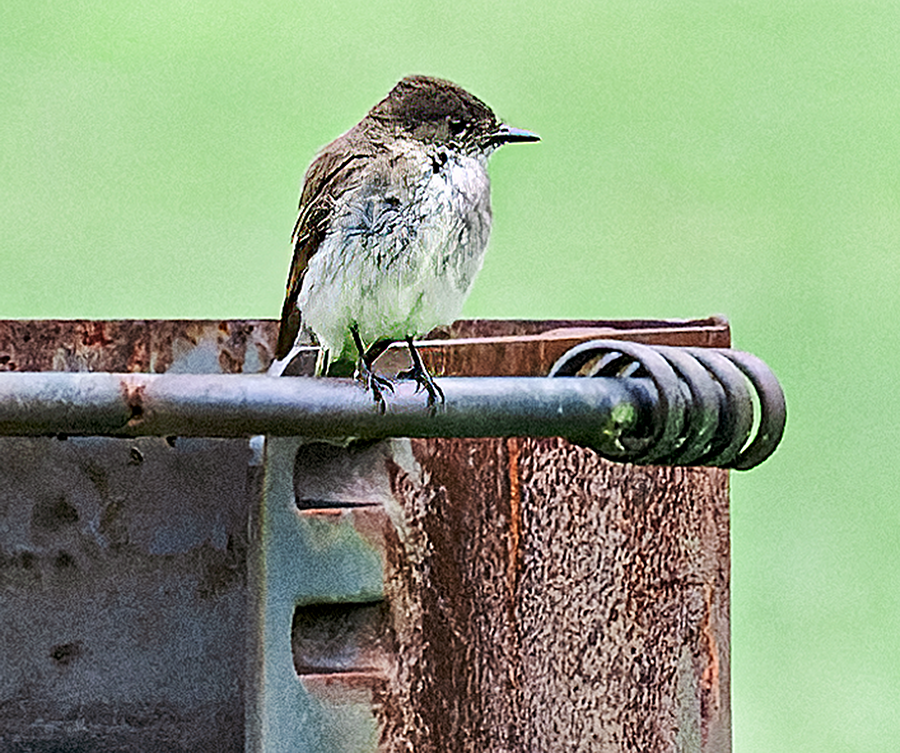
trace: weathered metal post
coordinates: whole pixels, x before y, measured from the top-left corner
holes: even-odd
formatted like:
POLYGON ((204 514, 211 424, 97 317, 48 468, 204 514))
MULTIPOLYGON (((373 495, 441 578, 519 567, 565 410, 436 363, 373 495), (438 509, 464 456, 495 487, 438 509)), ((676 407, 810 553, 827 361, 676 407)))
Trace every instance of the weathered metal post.
MULTIPOLYGON (((303 508, 368 505, 384 508, 391 521, 385 537, 384 607, 338 618, 320 604, 297 608, 293 640, 301 676, 322 704, 340 705, 340 698, 358 698, 358 674, 373 678, 369 693, 383 751, 730 751, 729 638, 729 553, 727 471, 705 468, 637 467, 610 463, 562 439, 404 439, 362 448, 309 445, 298 454, 294 479, 297 504, 303 508), (321 629, 322 621, 337 620, 344 629, 321 629), (298 652, 320 658, 298 662, 298 652)), ((569 342, 572 329, 517 337, 491 336, 492 323, 480 323, 464 333, 481 335, 469 345, 434 346, 428 355, 439 373, 544 374, 569 342)), ((682 345, 728 346, 728 330, 720 321, 696 326, 628 329, 627 338, 682 345)))
MULTIPOLYGON (((241 437, 240 419, 222 418, 218 398, 192 400, 189 382, 124 382, 122 403, 103 380, 78 388, 95 397, 97 418, 66 410, 64 401, 16 405, 0 415, 0 431, 27 433, 20 416, 35 408, 47 427, 61 423, 67 432, 142 435, 178 425, 185 436, 0 438, 0 745, 124 746, 133 751, 509 751, 730 751, 728 471, 709 467, 637 466, 606 461, 592 450, 546 434, 552 414, 533 426, 536 437, 382 439, 377 422, 362 421, 358 441, 291 437, 279 416, 283 390, 266 388, 269 402, 242 406, 248 425, 274 427, 279 436, 211 439, 201 436, 241 437)), ((0 322, 0 370, 201 373, 258 373, 266 368, 275 334, 272 322, 0 322)), ((723 320, 692 322, 460 322, 422 350, 434 373, 446 376, 542 376, 573 345, 597 338, 705 348, 727 348, 730 334, 723 320)), ((692 365, 670 356, 687 381, 673 392, 655 377, 636 384, 630 422, 647 394, 672 410, 695 397, 702 408, 665 436, 667 457, 726 457, 740 445, 715 436, 711 416, 741 402, 713 350, 696 355, 714 376, 690 375, 692 365)), ((772 448, 775 436, 732 461, 744 467, 772 448)), ((617 424, 609 423, 586 444, 618 443, 617 424)), ((481 424, 486 434, 521 419, 513 411, 481 424)), ((449 410, 435 422, 464 435, 464 424, 449 410)), ((740 436, 747 418, 730 416, 727 430, 740 436)), ((462 381, 447 394, 468 395, 462 381)), ((238 380, 233 395, 254 387, 238 380)))

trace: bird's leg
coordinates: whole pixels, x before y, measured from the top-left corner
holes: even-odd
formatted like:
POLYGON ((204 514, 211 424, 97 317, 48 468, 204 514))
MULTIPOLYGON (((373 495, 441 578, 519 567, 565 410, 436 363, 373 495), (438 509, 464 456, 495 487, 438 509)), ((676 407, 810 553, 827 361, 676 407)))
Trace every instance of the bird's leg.
POLYGON ((423 364, 421 357, 414 345, 412 336, 407 336, 406 341, 412 361, 412 367, 397 374, 397 379, 410 379, 415 380, 418 386, 416 391, 425 390, 428 395, 427 402, 428 408, 433 408, 438 398, 443 405, 445 401, 443 392, 423 364))
POLYGON ((387 389, 393 392, 393 385, 389 379, 379 375, 373 370, 372 365, 377 358, 393 342, 389 339, 377 341, 367 349, 364 348, 357 325, 353 324, 349 328, 359 355, 356 372, 356 378, 363 383, 364 387, 372 392, 374 400, 380 412, 385 413, 386 405, 383 394, 383 389, 387 389))

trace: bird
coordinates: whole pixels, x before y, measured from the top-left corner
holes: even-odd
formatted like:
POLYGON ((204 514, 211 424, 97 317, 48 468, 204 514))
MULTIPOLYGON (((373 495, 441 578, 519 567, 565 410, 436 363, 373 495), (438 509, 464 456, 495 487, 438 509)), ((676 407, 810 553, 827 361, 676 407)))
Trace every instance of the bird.
POLYGON ((429 409, 444 401, 444 393, 425 367, 413 341, 458 317, 482 266, 492 224, 487 158, 502 144, 540 141, 537 134, 502 123, 484 102, 455 83, 431 75, 406 76, 352 128, 320 150, 305 173, 297 217, 291 240, 293 251, 271 374, 280 375, 295 353, 301 325, 311 331, 320 346, 316 375, 346 374, 349 365, 382 414, 386 408, 384 393, 393 390, 392 380, 375 372, 374 361, 394 342, 406 342, 412 365, 395 378, 415 380, 417 392, 425 390, 429 409))

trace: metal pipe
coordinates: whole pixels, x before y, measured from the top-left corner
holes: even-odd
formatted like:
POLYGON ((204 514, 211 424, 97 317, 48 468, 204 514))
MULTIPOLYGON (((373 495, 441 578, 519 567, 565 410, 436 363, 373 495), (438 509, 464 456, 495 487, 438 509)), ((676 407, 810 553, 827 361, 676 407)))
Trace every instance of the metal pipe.
POLYGON ((398 382, 387 400, 387 413, 379 414, 370 394, 352 379, 278 378, 257 375, 63 373, 57 372, 4 372, 0 374, 0 435, 66 435, 242 437, 254 435, 379 438, 393 436, 426 437, 548 436, 608 438, 613 451, 619 434, 645 431, 658 395, 650 379, 595 378, 591 379, 560 379, 541 377, 447 377, 439 380, 447 401, 435 411, 428 411, 423 393, 416 394, 414 383, 398 382))
POLYGON ((351 379, 277 378, 261 375, 23 372, 0 372, 0 435, 64 435, 245 437, 259 434, 328 438, 560 436, 589 447, 610 460, 647 464, 708 465, 746 470, 764 461, 776 449, 785 427, 786 409, 783 391, 769 368, 755 356, 734 350, 656 347, 620 341, 596 340, 575 345, 552 366, 549 377, 446 377, 439 379, 446 401, 432 410, 413 382, 395 382, 383 414, 369 393, 351 379), (759 407, 759 421, 754 423, 754 395, 759 407))

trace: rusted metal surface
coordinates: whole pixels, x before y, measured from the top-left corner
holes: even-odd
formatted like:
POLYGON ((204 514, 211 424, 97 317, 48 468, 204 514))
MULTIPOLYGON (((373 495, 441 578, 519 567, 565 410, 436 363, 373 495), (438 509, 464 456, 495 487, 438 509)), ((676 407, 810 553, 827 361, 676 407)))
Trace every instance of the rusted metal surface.
MULTIPOLYGON (((271 320, 0 320, 0 371, 84 371, 174 373, 263 373, 271 362, 279 322, 271 320)), ((703 320, 602 322, 554 320, 548 321, 512 320, 463 320, 435 331, 422 343, 429 367, 438 374, 476 376, 510 374, 525 376, 542 375, 537 364, 550 365, 569 347, 589 338, 623 339, 657 344, 729 347, 728 323, 718 317, 703 320)), ((393 359, 404 364, 405 347, 401 344, 382 357, 386 366, 393 359)))
MULTIPOLYGON (((248 518, 257 494, 251 481, 253 460, 247 441, 148 437, 128 439, 0 437, 0 751, 133 751, 137 753, 184 753, 207 750, 237 753, 245 748, 245 678, 253 673, 244 647, 248 644, 248 518)), ((263 370, 277 326, 274 322, 46 321, 1 321, 0 326, 0 371, 83 371, 228 373, 263 370)))
POLYGON ((394 497, 400 502, 404 524, 388 554, 387 591, 395 619, 398 667, 390 689, 397 700, 383 720, 382 751, 510 751, 541 750, 520 736, 522 678, 520 670, 521 649, 517 598, 521 551, 521 521, 512 522, 515 502, 510 487, 504 440, 411 440, 411 462, 391 463, 389 469, 394 497))
POLYGON ((730 715, 728 685, 729 540, 726 474, 722 471, 661 468, 649 471, 607 464, 558 440, 522 440, 519 465, 525 537, 521 553, 520 613, 523 738, 539 750, 724 751, 730 747, 730 715))
MULTIPOLYGON (((25 504, 21 495, 8 495, 0 510, 0 574, 7 579, 2 614, 21 622, 7 631, 0 713, 0 741, 20 740, 31 747, 106 745, 135 751, 240 750, 280 750, 288 740, 302 740, 294 749, 325 751, 600 751, 730 751, 727 471, 616 465, 559 439, 511 439, 422 439, 319 446, 297 439, 271 439, 262 459, 243 443, 239 459, 226 452, 218 461, 172 456, 167 479, 190 472, 201 485, 222 463, 241 478, 227 492, 217 485, 183 497, 149 484, 146 498, 119 489, 122 480, 166 456, 165 439, 109 440, 100 460, 81 463, 83 482, 25 504), (237 492, 269 501, 224 520, 206 502, 237 492)), ((275 322, 0 322, 0 369, 255 373, 269 366, 275 322)), ((719 319, 685 323, 457 323, 426 349, 433 369, 444 375, 543 375, 568 345, 598 336, 666 344, 728 347, 728 326, 719 319)), ((32 458, 53 458, 51 446, 74 446, 54 438, 0 441, 7 490, 17 486, 10 442, 34 443, 32 458)), ((30 477, 50 479, 55 461, 30 477)))
MULTIPOLYGON (((384 683, 371 697, 372 713, 379 723, 379 751, 490 751, 494 752, 567 751, 665 753, 685 750, 722 753, 730 749, 728 472, 612 464, 562 439, 398 439, 360 451, 353 447, 306 450, 294 470, 307 480, 321 471, 341 489, 346 478, 366 477, 370 487, 337 493, 337 505, 381 501, 392 522, 386 538, 385 597, 391 624, 383 625, 384 610, 357 612, 360 651, 379 634, 381 647, 393 646, 393 662, 381 655, 378 675, 384 683)), ((712 332, 655 331, 652 338, 668 343, 727 345, 727 329, 716 323, 712 332)), ((531 351, 538 364, 511 357, 494 363, 500 373, 541 372, 557 354, 553 347, 531 351)), ((329 504, 327 489, 319 487, 311 494, 298 487, 296 496, 304 505, 329 504)), ((365 668, 333 662, 332 689, 365 668)))
MULTIPOLYGON (((452 338, 449 343, 438 340, 423 342, 421 349, 427 366, 437 375, 495 376, 500 375, 541 376, 568 349, 586 340, 597 339, 627 340, 656 345, 715 347, 730 347, 730 336, 727 321, 715 317, 703 320, 598 322, 557 320, 543 321, 511 320, 462 320, 447 328, 447 334, 452 338)), ((438 330, 432 335, 443 334, 438 330)))
POLYGON ((395 611, 398 671, 391 689, 401 701, 391 705, 397 715, 385 720, 383 750, 453 751, 726 751, 730 749, 728 586, 729 578, 727 472, 708 469, 640 468, 611 464, 561 440, 412 440, 415 471, 392 467, 393 495, 402 502, 408 530, 389 551, 388 599, 406 606, 395 611))
POLYGON ((0 371, 87 371, 169 373, 254 373, 265 371, 271 361, 271 348, 277 333, 278 323, 270 320, 226 321, 212 320, 0 320, 0 371))

